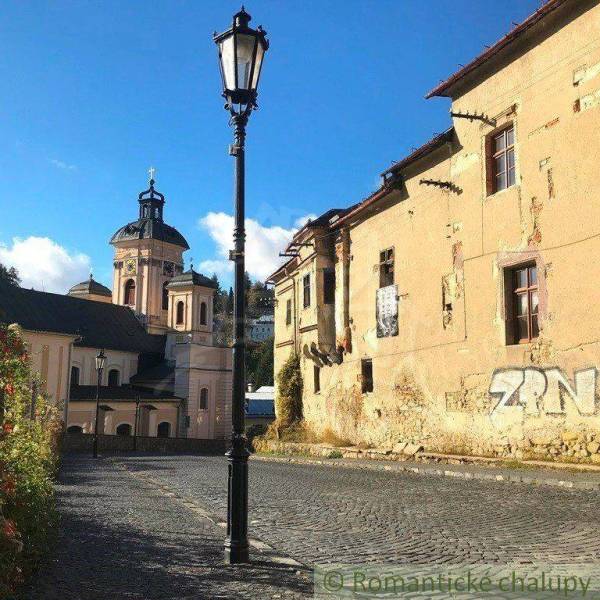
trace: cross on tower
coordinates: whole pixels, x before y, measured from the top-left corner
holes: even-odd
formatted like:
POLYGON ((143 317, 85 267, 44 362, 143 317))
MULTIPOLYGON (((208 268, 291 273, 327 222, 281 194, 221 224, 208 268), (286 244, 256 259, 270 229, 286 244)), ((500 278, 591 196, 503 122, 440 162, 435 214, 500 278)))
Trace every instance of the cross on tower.
POLYGON ((153 181, 154 179, 154 174, 156 170, 155 168, 151 166, 148 171, 150 175, 150 180, 153 181))

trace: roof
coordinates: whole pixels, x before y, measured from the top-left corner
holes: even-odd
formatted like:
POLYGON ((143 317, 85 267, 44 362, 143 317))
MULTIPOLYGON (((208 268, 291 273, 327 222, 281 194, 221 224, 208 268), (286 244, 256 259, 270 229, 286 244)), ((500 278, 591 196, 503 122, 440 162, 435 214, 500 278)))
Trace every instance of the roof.
MULTIPOLYGON (((116 400, 131 401, 138 398, 143 401, 148 400, 158 401, 159 400, 181 400, 181 398, 173 395, 173 393, 141 387, 137 387, 129 385, 123 385, 119 386, 101 386, 100 391, 100 401, 116 400)), ((84 401, 96 399, 96 385, 72 385, 70 389, 70 401, 84 401)))
POLYGON ((70 295, 75 295, 92 294, 112 297, 112 293, 110 289, 96 281, 90 275, 89 279, 71 287, 68 293, 70 295))
POLYGON ((142 239, 155 239, 189 249, 189 245, 183 236, 177 230, 158 219, 147 217, 129 223, 117 230, 110 240, 111 245, 119 242, 142 239))
POLYGON ((196 285, 216 289, 217 285, 213 280, 200 273, 197 272, 190 268, 189 270, 172 278, 166 288, 189 286, 190 285, 196 285))
POLYGON ((465 66, 435 87, 425 96, 427 99, 437 96, 449 96, 451 93, 451 88, 458 82, 490 60, 495 57, 509 46, 520 38, 529 30, 555 11, 560 7, 568 3, 573 3, 572 0, 549 0, 524 21, 515 27, 506 35, 465 66))
POLYGON ((174 380, 175 373, 175 369, 173 365, 165 361, 159 363, 130 378, 130 383, 135 383, 141 381, 146 381, 163 382, 166 380, 174 380))
POLYGON ((439 134, 437 134, 423 145, 416 149, 406 157, 395 163, 380 175, 384 176, 391 173, 395 173, 407 167, 411 164, 419 160, 454 139, 455 131, 453 126, 439 134))
POLYGON ((148 334, 129 307, 69 296, 25 289, 0 281, 0 323, 17 323, 26 330, 59 333, 77 336, 76 346, 100 348, 132 352, 164 354, 165 336, 148 334))
POLYGON ((263 386, 254 392, 246 392, 245 397, 245 412, 247 417, 275 417, 274 404, 274 386, 263 386))

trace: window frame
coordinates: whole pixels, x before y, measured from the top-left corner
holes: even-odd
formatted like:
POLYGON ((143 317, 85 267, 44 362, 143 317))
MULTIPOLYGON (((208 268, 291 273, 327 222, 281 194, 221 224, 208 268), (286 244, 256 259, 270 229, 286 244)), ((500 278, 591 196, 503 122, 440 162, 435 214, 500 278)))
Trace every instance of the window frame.
POLYGON ((535 342, 539 337, 539 318, 540 310, 539 301, 540 285, 538 264, 534 261, 528 261, 520 264, 512 265, 504 269, 506 303, 507 307, 506 316, 507 345, 520 345, 535 342), (524 315, 517 314, 518 301, 521 296, 526 296, 526 311, 524 315), (527 323, 527 337, 521 337, 519 324, 525 319, 527 323), (518 282, 518 272, 526 271, 526 281, 524 286, 520 286, 518 282), (532 297, 536 295, 535 312, 531 309, 534 304, 532 297), (535 283, 532 277, 532 271, 535 271, 535 283))
POLYGON ((323 304, 328 305, 335 304, 336 274, 334 268, 324 268, 323 271, 323 304))
POLYGON ((124 304, 131 307, 135 306, 136 300, 136 283, 133 278, 129 278, 126 282, 124 288, 124 304), (132 298, 129 297, 132 296, 132 298))
POLYGON ((287 298, 286 303, 286 326, 290 326, 292 323, 292 300, 287 298))
POLYGON ((367 358, 365 359, 361 359, 361 388, 362 394, 371 393, 374 391, 374 381, 373 362, 371 358, 367 358), (367 376, 367 371, 370 371, 370 377, 367 376))
POLYGON ((162 292, 162 310, 168 310, 168 307, 169 303, 168 302, 169 296, 167 287, 169 283, 169 281, 168 280, 163 283, 162 292))
POLYGON ((185 305, 183 301, 184 300, 178 300, 175 307, 175 317, 176 325, 184 325, 185 319, 185 305), (181 309, 181 316, 180 313, 180 307, 181 309))
POLYGON ((121 374, 119 369, 116 368, 112 368, 108 370, 107 375, 107 385, 112 387, 116 387, 120 385, 121 374), (111 383, 111 375, 112 373, 116 373, 117 383, 111 383))
POLYGON ((309 308, 311 305, 311 294, 310 273, 308 273, 303 276, 303 308, 309 308))
POLYGON ((206 302, 202 301, 200 305, 200 314, 199 318, 200 324, 206 326, 208 323, 208 307, 206 302))
POLYGON ((199 394, 199 399, 198 408, 199 410, 208 411, 209 409, 209 391, 207 387, 201 387, 199 394))
POLYGON ((395 284, 395 248, 393 246, 379 251, 379 263, 378 267, 379 277, 379 288, 387 287, 395 284))
POLYGON ((489 196, 508 189, 516 185, 517 181, 516 164, 516 132, 515 123, 511 121, 487 135, 486 140, 486 147, 487 195, 489 196), (504 170, 498 172, 497 165, 497 159, 504 157, 504 170), (503 146, 500 150, 496 150, 496 140, 503 137, 503 146), (505 183, 504 187, 499 187, 499 176, 505 174, 505 183), (508 143, 508 133, 512 131, 512 143, 508 143), (512 166, 509 166, 509 155, 512 155, 512 166), (512 183, 510 180, 510 175, 512 171, 512 183))
POLYGON ((80 384, 81 371, 80 367, 76 366, 77 365, 72 365, 71 368, 69 381, 71 386, 80 384))

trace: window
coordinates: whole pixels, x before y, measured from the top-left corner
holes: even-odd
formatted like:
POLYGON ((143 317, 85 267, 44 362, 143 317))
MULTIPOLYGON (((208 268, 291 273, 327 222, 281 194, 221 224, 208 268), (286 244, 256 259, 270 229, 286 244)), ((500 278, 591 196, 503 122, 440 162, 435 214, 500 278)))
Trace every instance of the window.
POLYGON ((177 304, 176 309, 176 325, 180 325, 184 323, 184 302, 180 300, 177 304))
POLYGON ((362 393, 373 392, 374 383, 373 380, 373 376, 372 359, 362 359, 361 362, 361 371, 362 393))
POLYGON ((514 268, 508 269, 506 273, 506 280, 508 284, 507 295, 507 343, 527 343, 537 338, 539 334, 538 317, 539 298, 538 290, 537 267, 533 265, 525 265, 514 268))
POLYGON ((303 307, 305 308, 309 307, 311 302, 310 293, 310 274, 308 274, 303 277, 303 307))
POLYGON ((130 424, 126 423, 121 423, 123 424, 118 425, 116 429, 116 434, 119 435, 126 436, 130 436, 131 434, 132 428, 130 424))
POLYGON ((162 422, 158 424, 157 429, 157 437, 164 438, 168 438, 170 435, 170 423, 168 422, 162 422))
POLYGON ((515 170, 514 125, 511 125, 499 132, 490 135, 487 142, 488 166, 488 195, 508 188, 515 184, 516 179, 515 170))
POLYGON ((205 302, 202 302, 200 306, 200 324, 202 325, 206 325, 207 323, 207 306, 205 302))
POLYGON ((162 309, 164 310, 168 310, 168 300, 169 298, 167 286, 169 282, 170 281, 165 281, 163 285, 162 294, 162 309))
POLYGON ((379 287, 381 288, 389 286, 394 284, 394 248, 390 248, 380 252, 379 273, 379 287))
POLYGON ((74 434, 79 434, 83 433, 83 429, 81 426, 77 425, 72 425, 67 428, 67 433, 74 434))
POLYGON ((111 369, 108 373, 108 385, 112 387, 113 386, 119 386, 120 384, 120 374, 118 370, 116 369, 111 369))
POLYGON ((292 302, 289 298, 286 302, 286 325, 291 325, 292 321, 292 302))
POLYGON ((136 287, 134 279, 130 279, 125 283, 124 294, 124 301, 125 305, 131 306, 135 306, 135 293, 136 287))
POLYGON ((313 374, 314 382, 314 393, 319 393, 320 391, 320 367, 319 367, 315 365, 314 368, 313 374))
POLYGON ((203 387, 200 391, 199 405, 199 409, 202 410, 208 410, 208 389, 203 387))
POLYGON ((324 299, 323 297, 324 304, 334 304, 335 300, 335 269, 325 269, 323 272, 323 289, 324 299))
POLYGON ((79 385, 80 377, 80 371, 79 367, 75 366, 71 366, 70 384, 73 385, 79 385))

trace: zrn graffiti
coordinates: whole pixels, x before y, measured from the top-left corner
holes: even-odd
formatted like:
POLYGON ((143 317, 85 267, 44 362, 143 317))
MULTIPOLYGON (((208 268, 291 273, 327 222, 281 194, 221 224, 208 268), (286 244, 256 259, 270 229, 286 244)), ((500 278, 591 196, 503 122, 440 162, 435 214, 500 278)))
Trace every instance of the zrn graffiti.
POLYGON ((573 385, 559 368, 541 369, 530 367, 520 368, 501 369, 494 372, 488 392, 499 400, 492 409, 492 414, 508 407, 520 407, 526 414, 534 416, 542 412, 546 414, 562 414, 566 412, 565 399, 569 397, 581 415, 592 415, 596 413, 596 368, 590 368, 575 372, 573 385))

